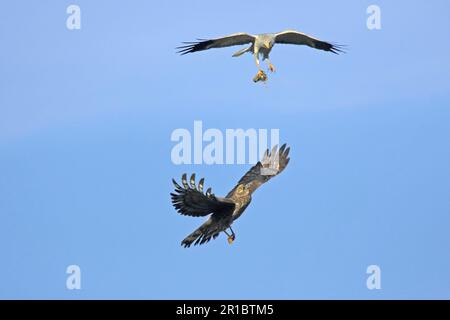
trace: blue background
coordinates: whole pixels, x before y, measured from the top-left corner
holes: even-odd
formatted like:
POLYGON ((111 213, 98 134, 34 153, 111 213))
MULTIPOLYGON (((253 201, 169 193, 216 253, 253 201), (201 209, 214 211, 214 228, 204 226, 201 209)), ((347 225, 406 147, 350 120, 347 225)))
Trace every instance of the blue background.
POLYGON ((373 1, 228 1, 224 2, 86 1, 75 1, 81 8, 81 30, 66 29, 68 1, 3 1, 0 16, 0 298, 368 298, 450 298, 450 151, 449 147, 450 93, 449 1, 376 1, 382 12, 382 29, 370 31, 366 26, 366 9, 373 1), (245 214, 234 225, 237 241, 230 247, 223 236, 205 246, 183 249, 179 242, 202 222, 201 218, 180 217, 170 205, 171 178, 195 171, 217 195, 225 195, 250 165, 174 165, 170 158, 172 130, 179 128, 193 129, 193 120, 202 120, 204 128, 280 128, 281 139, 292 146, 291 161, 286 171, 258 190, 245 214), (257 71, 250 54, 234 60, 230 55, 240 48, 228 48, 179 57, 173 49, 181 42, 244 31, 252 33, 273 32, 294 28, 320 38, 349 45, 349 53, 338 56, 304 47, 276 45, 270 57, 277 69, 266 85, 250 81, 257 71), (82 269, 82 290, 66 290, 66 268, 73 263, 82 269), (366 289, 366 267, 372 264, 380 265, 382 290, 366 289))

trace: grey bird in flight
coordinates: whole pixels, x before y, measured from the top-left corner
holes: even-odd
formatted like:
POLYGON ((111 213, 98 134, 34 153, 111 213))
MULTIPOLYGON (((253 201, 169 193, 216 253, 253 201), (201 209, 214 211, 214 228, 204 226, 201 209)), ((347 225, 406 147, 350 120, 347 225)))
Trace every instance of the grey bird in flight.
POLYGON ((279 174, 285 169, 289 162, 290 158, 288 157, 290 149, 285 144, 279 148, 276 145, 271 151, 267 150, 262 159, 255 165, 242 177, 234 188, 224 198, 215 196, 212 192, 210 187, 205 193, 203 192, 204 178, 200 180, 197 187, 195 180, 195 174, 192 175, 188 183, 186 173, 182 177, 182 187, 172 178, 175 189, 174 193, 170 193, 173 206, 180 214, 195 217, 209 216, 209 218, 197 229, 185 238, 181 244, 185 247, 190 247, 194 242, 194 245, 206 243, 215 238, 222 232, 226 234, 230 245, 235 239, 235 234, 231 226, 235 220, 239 218, 250 203, 252 193, 259 187, 273 177, 279 174), (229 229, 231 234, 226 231, 229 229))
POLYGON ((261 68, 259 59, 261 55, 263 60, 267 62, 270 71, 274 72, 275 68, 269 59, 269 55, 273 47, 276 43, 283 44, 306 45, 313 48, 330 52, 337 54, 343 52, 343 46, 326 42, 315 38, 294 30, 288 30, 276 33, 270 33, 255 35, 244 33, 238 33, 215 39, 197 39, 200 41, 190 42, 183 42, 184 45, 177 47, 178 51, 181 55, 216 48, 220 48, 238 45, 250 44, 251 45, 236 52, 232 57, 238 57, 249 51, 253 55, 258 69, 258 73, 253 79, 255 82, 267 80, 267 76, 261 68))

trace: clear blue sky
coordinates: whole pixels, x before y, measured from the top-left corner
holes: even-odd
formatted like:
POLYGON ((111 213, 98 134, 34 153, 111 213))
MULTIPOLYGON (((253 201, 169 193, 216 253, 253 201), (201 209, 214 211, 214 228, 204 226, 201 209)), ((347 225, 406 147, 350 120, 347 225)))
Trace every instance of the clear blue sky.
POLYGON ((0 16, 0 298, 431 298, 450 298, 450 59, 450 4, 446 1, 279 1, 268 3, 257 1, 188 1, 182 2, 126 1, 8 1, 2 2, 0 16), (202 219, 179 216, 170 205, 171 178, 195 171, 219 196, 227 193, 249 165, 172 165, 170 133, 177 128, 192 128, 194 120, 202 120, 205 128, 280 128, 281 139, 292 146, 291 162, 285 172, 258 190, 245 214, 234 225, 237 241, 230 247, 223 236, 205 246, 183 249, 179 242, 201 223, 202 219), (236 47, 180 57, 173 50, 180 42, 244 31, 252 33, 272 32, 293 28, 327 40, 349 45, 349 54, 337 56, 303 47, 276 46, 270 58, 278 69, 266 85, 251 82, 256 70, 252 57, 230 58, 236 47), (382 10, 382 30, 370 31, 366 28, 366 7, 375 2, 382 10), (82 271, 82 290, 72 291, 65 289, 67 265, 78 264, 82 271), (66 7, 73 2, 81 7, 82 30, 69 31, 66 27, 66 7), (366 268, 375 263, 382 269, 382 290, 366 289, 366 268))

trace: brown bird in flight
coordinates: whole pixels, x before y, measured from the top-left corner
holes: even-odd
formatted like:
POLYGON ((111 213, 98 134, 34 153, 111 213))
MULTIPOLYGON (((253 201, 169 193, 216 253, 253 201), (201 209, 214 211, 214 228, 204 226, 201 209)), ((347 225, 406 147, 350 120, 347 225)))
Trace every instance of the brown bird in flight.
POLYGON ((230 245, 235 239, 235 234, 231 226, 235 220, 239 218, 250 203, 252 193, 260 186, 283 171, 289 162, 290 158, 288 157, 290 149, 284 143, 279 150, 276 145, 270 152, 267 149, 262 159, 255 165, 242 177, 234 188, 224 198, 215 196, 212 192, 210 187, 204 194, 203 192, 204 178, 200 180, 197 187, 195 180, 195 174, 192 174, 188 185, 186 173, 182 177, 182 187, 173 178, 172 181, 175 188, 175 192, 170 194, 173 206, 180 214, 195 217, 209 216, 208 220, 183 240, 181 244, 185 247, 190 247, 194 242, 194 245, 207 243, 212 239, 217 238, 221 231, 227 235, 230 245), (226 231, 229 229, 231 234, 226 231))

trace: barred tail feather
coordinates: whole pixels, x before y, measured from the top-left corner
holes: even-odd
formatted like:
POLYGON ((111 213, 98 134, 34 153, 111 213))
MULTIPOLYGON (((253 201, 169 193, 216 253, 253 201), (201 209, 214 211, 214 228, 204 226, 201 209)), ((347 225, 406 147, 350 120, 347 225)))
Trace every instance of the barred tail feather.
POLYGON ((185 238, 180 244, 186 248, 187 248, 191 246, 194 242, 194 245, 203 244, 208 242, 212 239, 214 239, 219 236, 220 230, 211 222, 213 221, 209 220, 202 225, 197 229, 185 238))

